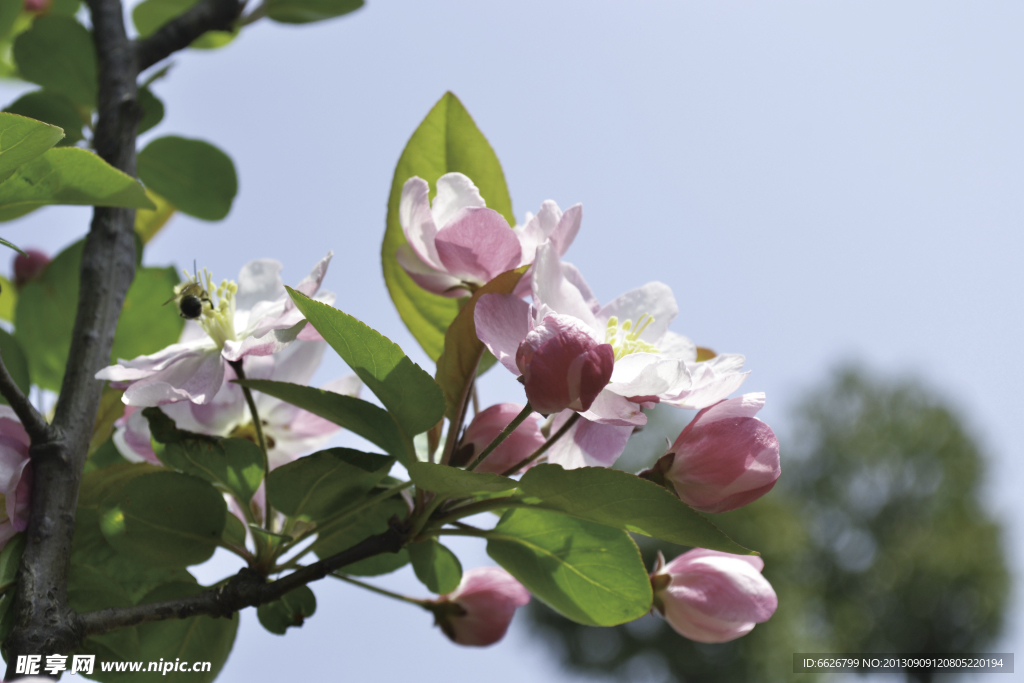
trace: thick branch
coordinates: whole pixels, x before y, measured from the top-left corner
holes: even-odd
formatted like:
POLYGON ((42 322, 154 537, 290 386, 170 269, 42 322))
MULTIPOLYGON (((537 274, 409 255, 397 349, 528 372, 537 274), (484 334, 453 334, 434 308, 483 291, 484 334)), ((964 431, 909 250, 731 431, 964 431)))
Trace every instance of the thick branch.
POLYGON ((196 39, 208 31, 212 30, 231 31, 235 21, 241 14, 244 4, 234 0, 202 0, 183 14, 168 22, 147 38, 137 41, 135 49, 138 66, 141 72, 179 50, 186 48, 196 39))
POLYGON ((38 412, 14 381, 6 367, 0 358, 0 393, 18 416, 27 433, 33 442, 37 442, 47 440, 52 437, 50 426, 38 412))
POLYGON ((243 569, 224 586, 184 598, 123 608, 111 608, 79 615, 79 621, 84 635, 94 635, 147 622, 176 618, 186 618, 198 615, 228 617, 246 607, 255 607, 278 599, 295 588, 323 578, 338 569, 358 561, 387 552, 394 553, 402 549, 404 534, 395 519, 389 530, 367 539, 347 550, 296 571, 278 580, 268 583, 256 572, 247 568, 243 569))
MULTIPOLYGON (((134 210, 96 207, 83 252, 80 274, 80 292, 69 357, 52 427, 33 441, 30 451, 33 470, 33 488, 26 547, 21 560, 14 607, 15 623, 6 641, 10 675, 18 654, 61 654, 74 650, 82 640, 76 616, 67 604, 67 579, 79 485, 103 384, 93 376, 109 362, 114 333, 128 287, 133 280, 135 267, 134 210)), ((140 110, 136 100, 137 71, 132 44, 125 33, 121 0, 89 0, 98 62, 98 117, 93 147, 110 164, 131 175, 135 175, 135 139, 140 110)))

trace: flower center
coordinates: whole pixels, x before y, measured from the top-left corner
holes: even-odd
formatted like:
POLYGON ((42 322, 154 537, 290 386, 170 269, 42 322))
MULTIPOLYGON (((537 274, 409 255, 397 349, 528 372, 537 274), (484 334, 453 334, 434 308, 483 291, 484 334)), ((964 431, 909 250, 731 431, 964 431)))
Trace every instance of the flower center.
MULTIPOLYGON (((234 428, 229 436, 232 438, 240 438, 248 440, 258 445, 258 437, 253 423, 251 421, 244 424, 240 424, 234 428)), ((267 424, 266 420, 262 421, 264 433, 264 437, 266 441, 268 449, 272 449, 276 446, 274 438, 266 432, 267 424)))
POLYGON ((654 318, 649 314, 645 313, 640 316, 635 326, 631 319, 626 319, 620 324, 617 316, 611 316, 607 323, 605 342, 613 346, 616 361, 631 353, 643 352, 657 353, 658 349, 651 344, 638 338, 650 324, 654 322, 654 318))
POLYGON ((209 304, 202 306, 202 312, 197 321, 221 350, 227 340, 237 340, 234 322, 235 306, 234 297, 238 290, 238 286, 234 281, 224 280, 214 289, 212 276, 210 272, 204 268, 201 275, 197 271, 194 275, 184 271, 187 280, 176 288, 176 293, 192 285, 198 285, 207 296, 209 304), (211 300, 216 296, 216 306, 211 300))

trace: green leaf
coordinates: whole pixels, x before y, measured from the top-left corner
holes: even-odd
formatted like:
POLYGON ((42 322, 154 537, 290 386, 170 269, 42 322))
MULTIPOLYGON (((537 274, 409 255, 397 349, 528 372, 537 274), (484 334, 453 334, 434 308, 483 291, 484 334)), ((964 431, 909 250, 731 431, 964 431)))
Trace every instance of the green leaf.
POLYGON ((148 243, 165 225, 177 210, 175 206, 159 195, 147 188, 146 195, 157 208, 152 210, 140 209, 136 211, 135 224, 135 230, 144 245, 148 243))
MULTIPOLYGON (((146 38, 170 20, 182 14, 196 4, 199 0, 146 0, 134 8, 132 14, 133 21, 141 37, 146 38)), ((224 46, 233 39, 237 32, 221 31, 208 31, 192 42, 190 47, 201 49, 212 49, 224 46)))
MULTIPOLYGON (((0 113, 0 181, 5 180, 11 176, 17 168, 41 155, 59 142, 66 135, 60 126, 34 119, 40 118, 15 110, 14 107, 26 108, 26 100, 29 108, 39 100, 33 96, 48 97, 43 93, 31 93, 14 102, 7 111, 0 113)), ((81 119, 78 117, 80 140, 81 119)))
POLYGON ((238 384, 280 399, 345 428, 378 446, 404 464, 408 464, 413 448, 412 444, 398 427, 390 414, 376 405, 357 398, 302 385, 268 380, 238 380, 238 384))
POLYGON ((329 19, 344 15, 361 8, 364 4, 363 0, 266 0, 265 6, 268 18, 281 23, 298 24, 307 23, 329 19))
POLYGON ((514 576, 535 596, 566 617, 579 623, 596 626, 612 626, 639 618, 651 610, 653 597, 648 575, 637 547, 625 531, 547 511, 520 508, 507 511, 493 531, 487 534, 487 552, 500 565, 514 576))
POLYGON ((173 136, 154 139, 138 155, 138 176, 148 187, 168 200, 183 212, 203 220, 214 221, 220 220, 228 215, 238 188, 235 167, 230 157, 214 146, 203 141, 173 136))
MULTIPOLYGON (((171 683, 212 683, 223 667, 232 649, 238 628, 239 618, 236 612, 229 618, 216 618, 205 616, 151 622, 137 627, 140 645, 140 660, 150 662, 174 662, 179 659, 184 662, 212 662, 210 672, 172 671, 158 673, 132 674, 131 680, 156 681, 171 683)), ((186 597, 206 590, 201 586, 185 581, 161 586, 145 596, 142 603, 158 602, 186 597)))
POLYGON ((515 480, 497 474, 471 471, 445 465, 416 461, 407 468, 412 479, 418 488, 434 492, 440 495, 464 497, 484 492, 489 493, 511 491, 519 485, 515 480))
POLYGON ((445 407, 443 393, 430 376, 407 357, 399 346, 368 326, 343 312, 309 298, 289 288, 292 299, 305 317, 378 398, 408 438, 432 428, 443 416, 445 407))
POLYGON ((4 2, 0 2, 0 38, 6 38, 21 14, 23 9, 23 2, 11 1, 9 0, 4 2))
MULTIPOLYGON (((15 336, 27 356, 33 382, 46 389, 59 391, 68 357, 79 293, 79 276, 83 242, 78 241, 57 255, 38 278, 26 284, 20 292, 15 313, 15 336)), ((170 268, 137 268, 135 281, 129 289, 114 339, 111 361, 155 352, 178 341, 183 322, 172 307, 162 305, 172 293, 177 277, 170 268)))
POLYGON ((731 540, 711 522, 661 486, 626 472, 600 467, 589 467, 567 470, 558 465, 542 464, 531 469, 520 479, 519 488, 521 494, 541 499, 541 506, 580 518, 686 546, 699 547, 737 554, 755 554, 731 540))
POLYGON ((72 17, 51 15, 37 17, 29 30, 19 35, 14 41, 13 54, 22 78, 42 86, 52 92, 64 95, 77 104, 95 108, 97 103, 98 77, 96 53, 91 33, 72 17))
POLYGON ((246 548, 246 526, 235 514, 228 514, 222 534, 222 539, 225 543, 242 548, 246 548))
POLYGON ((20 559, 26 543, 24 533, 17 533, 10 539, 0 552, 0 594, 6 591, 15 584, 20 564, 20 559))
POLYGON ((142 116, 139 122, 138 127, 137 134, 141 134, 151 129, 161 122, 164 117, 165 110, 162 101, 157 98, 148 87, 140 87, 138 90, 138 102, 142 110, 142 116))
MULTIPOLYGON (((293 540, 292 536, 275 533, 266 530, 257 524, 250 523, 248 527, 253 536, 258 550, 262 548, 266 549, 266 554, 272 556, 277 556, 281 547, 285 544, 293 540)), ((264 552, 258 553, 262 556, 264 552)))
POLYGON ((0 222, 17 218, 45 205, 81 205, 154 209, 155 205, 148 199, 142 186, 133 178, 109 165, 94 153, 80 148, 68 147, 51 149, 18 168, 13 175, 0 184, 0 222))
POLYGON ((172 267, 161 268, 147 267, 137 270, 133 281, 128 291, 119 321, 111 353, 111 359, 132 359, 141 355, 152 354, 179 340, 185 322, 173 309, 173 305, 163 306, 174 294, 174 288, 180 281, 177 271, 172 267))
MULTIPOLYGON (((63 129, 64 137, 56 142, 56 146, 71 146, 83 139, 82 131, 83 121, 81 116, 71 101, 62 95, 40 90, 25 94, 7 107, 4 111, 37 120, 63 129)), ((0 178, 5 176, 0 170, 0 178)))
POLYGON ((151 564, 173 566, 187 566, 207 561, 216 548, 225 524, 226 509, 224 499, 213 486, 199 478, 173 472, 158 472, 133 478, 118 492, 106 498, 101 505, 100 525, 105 538, 118 551, 151 564))
POLYGON ((429 293, 419 287, 396 262, 395 253, 406 241, 399 219, 399 203, 403 185, 412 175, 422 178, 430 184, 433 196, 437 179, 448 172, 460 172, 470 177, 479 189, 488 206, 502 214, 511 225, 515 225, 510 198, 501 166, 493 150, 457 97, 448 91, 437 103, 412 135, 397 164, 388 203, 386 230, 382 246, 382 261, 384 277, 393 301, 403 321, 431 359, 438 360, 443 348, 446 330, 459 312, 458 300, 429 293))
POLYGON ((433 537, 423 541, 409 544, 407 548, 415 574, 427 589, 436 594, 446 594, 456 590, 462 578, 462 567, 456 555, 433 537))
MULTIPOLYGON (((402 518, 408 516, 408 507, 401 495, 383 501, 359 513, 338 518, 334 521, 326 522, 319 526, 317 539, 310 548, 322 559, 346 550, 369 537, 386 531, 389 527, 389 520, 395 516, 402 518)), ((341 568, 342 573, 357 573, 352 570, 355 565, 341 568)))
POLYGON ((394 462, 394 458, 343 448, 333 448, 314 453, 282 466, 272 471, 267 480, 267 490, 273 507, 289 516, 305 516, 314 521, 325 519, 347 507, 375 487, 389 472, 394 462))
MULTIPOLYGON (((0 330, 0 358, 16 384, 21 390, 23 394, 28 395, 31 382, 30 378, 28 361, 16 338, 5 331, 0 330)), ((6 399, 0 396, 0 404, 9 405, 6 399)))
POLYGON ((519 269, 502 273, 482 287, 473 295, 458 314, 445 333, 444 349, 437 361, 436 380, 444 393, 447 408, 446 415, 453 422, 459 419, 458 413, 472 388, 485 347, 476 334, 474 316, 476 304, 480 297, 490 293, 511 294, 529 266, 524 266, 519 269))
POLYGON ((154 453, 165 465, 185 473, 199 477, 234 494, 243 505, 248 503, 259 487, 264 478, 263 454, 259 447, 247 439, 214 437, 178 430, 173 420, 157 408, 147 408, 142 412, 149 422, 154 453))
POLYGON ((283 635, 289 627, 301 627, 306 619, 314 614, 316 610, 316 599, 312 591, 306 586, 300 586, 273 602, 260 605, 257 609, 257 615, 260 622, 267 630, 274 634, 283 635))
POLYGON ((18 297, 18 293, 13 283, 4 277, 0 276, 0 320, 4 320, 14 323, 14 314, 18 297))

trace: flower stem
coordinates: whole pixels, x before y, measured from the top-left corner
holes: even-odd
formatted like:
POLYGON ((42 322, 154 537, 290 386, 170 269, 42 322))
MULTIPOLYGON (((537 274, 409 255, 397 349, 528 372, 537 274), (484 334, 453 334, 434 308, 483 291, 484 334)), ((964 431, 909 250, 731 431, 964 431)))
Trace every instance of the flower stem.
POLYGON ((446 524, 452 524, 462 518, 493 510, 515 507, 529 507, 531 506, 516 499, 512 495, 498 498, 487 499, 449 509, 444 515, 434 520, 432 526, 440 527, 446 524))
POLYGON ((380 588, 342 574, 332 572, 331 576, 338 579, 352 584, 387 597, 413 604, 428 609, 427 604, 430 601, 412 598, 380 588))
POLYGON ((510 476, 527 466, 542 456, 553 444, 567 433, 570 429, 580 419, 580 413, 574 413, 557 432, 532 454, 504 472, 502 472, 502 476, 510 476))
POLYGON ((531 405, 528 401, 522 410, 497 436, 480 454, 480 455, 465 468, 468 470, 473 470, 480 464, 521 424, 532 414, 533 410, 531 405))
MULTIPOLYGON (((268 451, 260 417, 251 391, 248 387, 241 386, 243 393, 250 411, 259 446, 263 454, 264 482, 269 474, 269 462, 268 451)), ((273 511, 269 499, 267 488, 264 485, 264 527, 267 531, 271 531, 271 521, 273 517, 273 511)), ((243 360, 239 359, 235 361, 229 361, 229 364, 235 372, 237 379, 242 380, 246 379, 243 367, 243 360)))

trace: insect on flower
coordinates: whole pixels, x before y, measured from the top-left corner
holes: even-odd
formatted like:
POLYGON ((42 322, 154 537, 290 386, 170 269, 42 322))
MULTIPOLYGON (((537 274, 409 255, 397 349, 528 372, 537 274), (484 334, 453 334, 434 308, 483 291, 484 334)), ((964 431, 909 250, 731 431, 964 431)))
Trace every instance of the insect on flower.
POLYGON ((209 304, 213 309, 213 303, 208 292, 198 279, 198 271, 194 262, 194 276, 189 275, 189 280, 175 287, 175 295, 162 305, 175 301, 178 307, 179 315, 183 318, 194 320, 200 318, 203 312, 203 302, 209 304))

